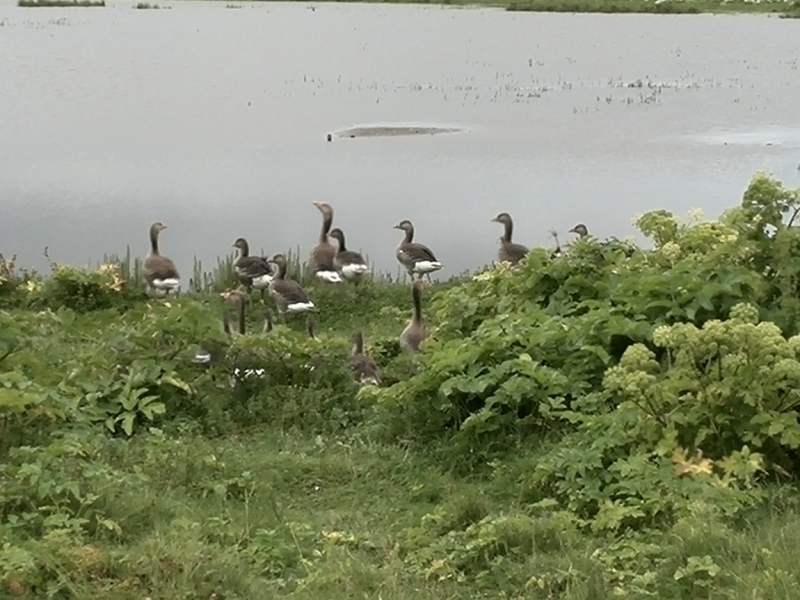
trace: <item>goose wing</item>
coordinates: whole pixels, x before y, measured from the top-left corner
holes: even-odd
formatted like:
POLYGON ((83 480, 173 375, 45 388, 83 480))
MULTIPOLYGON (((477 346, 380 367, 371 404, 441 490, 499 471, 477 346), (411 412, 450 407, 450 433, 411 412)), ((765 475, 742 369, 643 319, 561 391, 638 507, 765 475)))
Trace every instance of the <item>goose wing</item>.
POLYGON ((236 263, 235 268, 243 275, 247 277, 258 277, 272 274, 271 265, 265 258, 256 256, 247 256, 239 259, 236 263))
POLYGON ((409 243, 401 246, 400 251, 415 262, 425 261, 438 262, 438 260, 431 249, 424 244, 416 243, 409 243))
POLYGON ((151 283, 156 280, 173 279, 179 279, 179 274, 176 265, 172 260, 166 257, 158 255, 149 255, 146 259, 142 267, 144 276, 147 282, 151 283))
POLYGON ((272 284, 272 289, 274 293, 282 297, 288 304, 303 303, 308 303, 309 299, 303 287, 297 281, 280 279, 278 280, 274 280, 272 284))
POLYGON ((337 252, 336 259, 339 263, 343 265, 358 264, 365 264, 365 261, 361 254, 353 251, 346 250, 346 251, 337 252))

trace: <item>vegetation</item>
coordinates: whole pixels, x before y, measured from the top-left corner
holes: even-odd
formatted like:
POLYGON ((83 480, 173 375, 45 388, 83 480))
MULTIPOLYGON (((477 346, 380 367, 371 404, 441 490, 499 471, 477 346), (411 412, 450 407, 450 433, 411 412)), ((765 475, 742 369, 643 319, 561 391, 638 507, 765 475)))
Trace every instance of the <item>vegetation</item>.
POLYGON ((301 318, 261 334, 258 310, 247 310, 252 333, 230 339, 220 330, 220 296, 204 291, 165 301, 148 300, 120 261, 84 269, 54 264, 50 276, 20 271, 10 259, 0 264, 0 597, 112 599, 433 598, 676 598, 793 599, 798 597, 800 397, 800 231, 792 225, 800 210, 800 194, 764 174, 756 174, 738 206, 709 222, 696 213, 684 221, 661 209, 635 219, 652 249, 615 239, 582 238, 561 258, 536 248, 515 268, 497 264, 461 280, 428 286, 424 299, 433 334, 421 356, 401 356, 396 339, 411 312, 409 286, 374 280, 360 288, 317 286, 310 293, 320 308, 318 338, 308 338, 301 318), (384 371, 384 385, 357 388, 345 365, 349 334, 363 327, 369 351, 384 371), (199 345, 218 357, 207 366, 192 361, 199 345), (263 379, 241 376, 246 368, 264 368, 263 379))
POLYGON ((17 6, 21 7, 105 7, 105 0, 18 0, 17 6))
MULTIPOLYGON (((471 6, 475 5, 497 7, 512 11, 590 13, 638 13, 671 14, 728 13, 773 13, 783 16, 791 17, 800 13, 800 0, 365 0, 378 3, 438 4, 462 6, 471 6)), ((321 0, 335 2, 349 2, 357 0, 321 0)))

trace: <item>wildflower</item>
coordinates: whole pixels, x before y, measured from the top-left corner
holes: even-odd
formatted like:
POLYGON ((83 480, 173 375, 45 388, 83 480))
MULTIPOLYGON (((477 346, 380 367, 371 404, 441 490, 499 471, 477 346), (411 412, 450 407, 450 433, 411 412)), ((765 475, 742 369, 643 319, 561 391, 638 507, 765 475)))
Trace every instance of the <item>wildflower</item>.
POLYGON ((33 280, 30 280, 25 283, 24 288, 28 293, 35 293, 41 289, 41 283, 33 280))
POLYGON ((698 222, 703 218, 704 214, 702 208, 693 208, 688 211, 688 217, 691 222, 698 222))
POLYGON ((742 322, 755 324, 759 322, 759 310, 754 306, 747 303, 739 303, 731 308, 729 315, 729 319, 733 320, 737 320, 742 322))
POLYGON ((667 347, 670 342, 672 328, 666 325, 661 325, 654 330, 653 335, 653 342, 656 346, 663 347, 667 347))
POLYGON ((660 248, 660 252, 670 261, 674 261, 680 257, 681 251, 681 247, 674 242, 669 241, 660 248))

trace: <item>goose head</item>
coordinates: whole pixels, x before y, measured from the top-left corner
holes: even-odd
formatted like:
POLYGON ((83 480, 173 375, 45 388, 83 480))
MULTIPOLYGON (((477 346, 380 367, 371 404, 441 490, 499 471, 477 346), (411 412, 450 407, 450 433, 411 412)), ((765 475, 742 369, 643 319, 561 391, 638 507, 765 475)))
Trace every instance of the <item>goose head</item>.
POLYGON ((322 212, 324 216, 328 216, 332 214, 333 210, 330 204, 324 202, 318 201, 314 201, 312 204, 321 212, 322 212))
POLYGON ((341 248, 344 244, 344 235, 341 229, 337 228, 332 228, 329 233, 329 236, 337 241, 341 248))
POLYGON ((246 240, 244 238, 240 237, 232 244, 232 247, 236 248, 241 250, 248 249, 248 244, 246 240))
POLYGON ((409 220, 405 219, 396 225, 393 226, 393 228, 405 231, 407 233, 414 230, 414 226, 409 220))
POLYGON ((284 254, 279 253, 275 255, 267 261, 276 265, 281 269, 286 268, 287 264, 287 260, 284 254))
POLYGON ((491 218, 491 222, 496 222, 505 225, 509 224, 511 222, 511 218, 509 214, 505 212, 502 212, 492 219, 491 218))
POLYGON ((584 237, 588 235, 588 230, 585 224, 579 223, 568 231, 571 233, 577 233, 580 237, 584 237))

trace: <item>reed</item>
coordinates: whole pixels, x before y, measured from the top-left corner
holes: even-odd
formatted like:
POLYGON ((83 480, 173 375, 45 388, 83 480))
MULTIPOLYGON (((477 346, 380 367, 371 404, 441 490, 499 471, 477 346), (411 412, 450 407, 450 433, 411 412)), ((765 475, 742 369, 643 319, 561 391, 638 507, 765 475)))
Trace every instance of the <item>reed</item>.
MULTIPOLYGON (((216 264, 208 268, 198 256, 193 257, 191 275, 186 292, 194 293, 217 293, 238 287, 240 283, 233 270, 233 265, 239 255, 234 251, 224 256, 217 257, 216 264)), ((126 246, 125 253, 121 256, 117 254, 104 254, 102 261, 95 264, 119 264, 121 276, 125 282, 135 287, 146 285, 142 272, 143 259, 132 254, 130 246, 126 246)), ((314 275, 309 261, 304 259, 299 246, 284 253, 287 259, 287 276, 306 286, 314 285, 318 281, 314 275)), ((411 279, 406 270, 399 266, 393 271, 381 271, 371 268, 366 278, 374 284, 391 285, 410 285, 411 279)), ((449 278, 448 282, 462 280, 470 276, 470 272, 467 270, 449 278)), ((364 254, 365 260, 370 264, 369 254, 364 254)))

